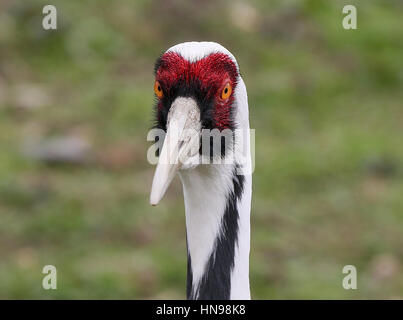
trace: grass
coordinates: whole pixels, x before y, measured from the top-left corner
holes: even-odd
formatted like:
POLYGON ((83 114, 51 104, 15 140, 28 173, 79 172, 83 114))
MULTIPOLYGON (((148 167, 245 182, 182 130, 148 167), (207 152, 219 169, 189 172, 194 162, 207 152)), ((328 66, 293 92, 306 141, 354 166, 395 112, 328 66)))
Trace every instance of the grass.
POLYGON ((346 31, 341 27, 343 1, 265 1, 239 2, 213 1, 199 2, 177 1, 89 1, 84 4, 70 1, 53 1, 58 10, 58 31, 43 31, 41 8, 49 2, 31 0, 18 3, 6 0, 0 7, 0 298, 78 298, 144 299, 185 297, 186 254, 183 199, 179 181, 174 182, 161 206, 150 208, 148 198, 153 169, 146 161, 146 135, 152 120, 153 92, 153 64, 158 55, 173 44, 191 40, 210 40, 222 43, 237 57, 248 90, 251 127, 256 129, 256 166, 253 185, 251 257, 251 285, 253 297, 257 299, 403 298, 403 239, 401 235, 403 224, 403 149, 401 145, 403 113, 403 41, 400 1, 349 1, 358 7, 358 30, 346 31), (89 140, 91 161, 84 165, 51 165, 33 160, 24 154, 24 146, 32 140, 72 135, 89 140), (58 290, 42 290, 42 267, 48 264, 56 265, 58 272, 58 290), (344 290, 342 268, 348 264, 356 265, 358 273, 358 290, 344 290))

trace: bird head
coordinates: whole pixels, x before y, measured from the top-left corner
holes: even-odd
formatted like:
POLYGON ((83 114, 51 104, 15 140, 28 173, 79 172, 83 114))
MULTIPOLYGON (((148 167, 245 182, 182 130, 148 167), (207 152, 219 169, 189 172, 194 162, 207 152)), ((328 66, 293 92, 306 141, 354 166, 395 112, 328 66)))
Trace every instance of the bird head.
MULTIPOLYGON (((169 48, 156 62, 154 90, 156 98, 156 127, 164 130, 166 133, 162 148, 159 153, 159 159, 153 181, 150 198, 150 202, 153 206, 159 203, 176 173, 180 170, 191 170, 200 164, 200 159, 203 155, 202 140, 202 132, 206 129, 220 131, 233 131, 235 127, 234 110, 237 87, 240 78, 238 65, 233 55, 221 45, 211 42, 185 42, 169 48)), ((213 145, 209 150, 215 150, 213 145)), ((215 156, 209 153, 208 157, 215 156)))

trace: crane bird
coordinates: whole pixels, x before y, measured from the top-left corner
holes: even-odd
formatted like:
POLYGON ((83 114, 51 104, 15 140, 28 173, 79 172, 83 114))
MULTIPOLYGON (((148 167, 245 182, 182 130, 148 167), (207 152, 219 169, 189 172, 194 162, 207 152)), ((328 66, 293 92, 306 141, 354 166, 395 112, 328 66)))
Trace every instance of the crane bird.
POLYGON ((156 127, 166 132, 160 151, 150 194, 150 203, 155 206, 159 203, 173 178, 178 173, 183 186, 185 209, 188 259, 187 270, 187 299, 250 299, 249 272, 251 187, 252 178, 249 170, 241 171, 251 164, 249 122, 247 92, 235 57, 220 44, 212 42, 185 42, 169 48, 156 62, 155 67, 156 127), (202 133, 206 130, 230 131, 236 143, 236 132, 241 131, 247 134, 243 144, 246 156, 231 144, 219 145, 218 156, 210 152, 217 149, 217 141, 208 140, 212 148, 206 153, 202 147, 202 133), (232 160, 215 163, 212 159, 226 160, 232 149, 232 160), (192 161, 195 157, 199 159, 209 159, 209 163, 192 161), (190 138, 183 132, 192 130, 193 134, 190 138))

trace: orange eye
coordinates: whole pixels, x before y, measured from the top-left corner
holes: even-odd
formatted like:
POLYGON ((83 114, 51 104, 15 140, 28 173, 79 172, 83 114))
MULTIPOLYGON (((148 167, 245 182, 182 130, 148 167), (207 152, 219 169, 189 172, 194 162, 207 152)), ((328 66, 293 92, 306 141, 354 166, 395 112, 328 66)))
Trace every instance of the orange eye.
POLYGON ((221 93, 221 99, 225 100, 229 98, 232 92, 232 87, 230 83, 227 83, 223 89, 221 93))
POLYGON ((158 98, 162 98, 163 96, 163 91, 161 86, 159 82, 160 81, 155 81, 154 87, 154 91, 158 98))

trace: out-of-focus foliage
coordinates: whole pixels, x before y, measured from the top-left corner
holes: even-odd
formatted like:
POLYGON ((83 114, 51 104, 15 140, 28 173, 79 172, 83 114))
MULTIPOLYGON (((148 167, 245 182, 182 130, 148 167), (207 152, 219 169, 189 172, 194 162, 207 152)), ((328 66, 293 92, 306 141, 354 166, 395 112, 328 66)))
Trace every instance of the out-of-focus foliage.
POLYGON ((147 202, 154 167, 146 161, 147 131, 152 122, 154 60, 171 45, 190 40, 209 40, 221 43, 236 55, 248 89, 251 127, 256 129, 256 169, 254 174, 250 272, 252 295, 256 299, 302 298, 403 298, 403 26, 401 1, 240 1, 130 1, 32 1, 3 0, 0 5, 0 298, 185 298, 186 253, 183 197, 179 181, 175 181, 160 206, 152 209, 147 202), (43 31, 42 26, 42 6, 50 3, 56 5, 58 12, 58 31, 43 31), (356 4, 358 12, 358 30, 342 29, 342 9, 345 4, 356 4), (43 265, 54 264, 58 271, 58 289, 46 291, 41 286, 43 265), (358 290, 344 290, 342 268, 350 263, 358 269, 358 290))

